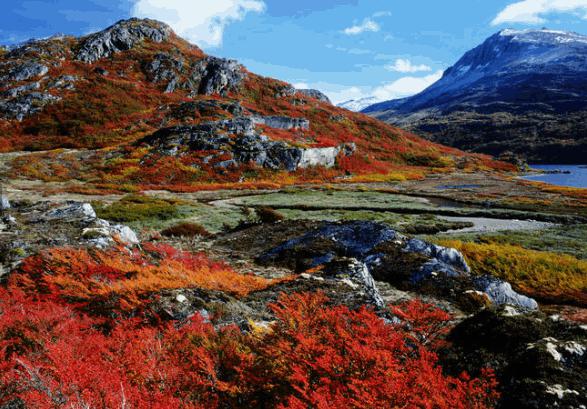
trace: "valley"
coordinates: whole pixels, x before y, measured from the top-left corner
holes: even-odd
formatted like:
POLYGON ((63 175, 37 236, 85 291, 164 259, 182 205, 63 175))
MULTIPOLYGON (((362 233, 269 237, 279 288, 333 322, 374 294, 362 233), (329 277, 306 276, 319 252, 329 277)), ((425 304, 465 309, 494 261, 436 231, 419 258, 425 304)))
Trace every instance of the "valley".
POLYGON ((0 409, 99 407, 104 408, 330 408, 431 407, 441 409, 530 408, 580 408, 587 395, 587 190, 522 180, 522 168, 481 153, 470 153, 435 143, 379 120, 332 105, 324 94, 252 73, 236 61, 207 55, 159 21, 132 18, 83 37, 61 36, 33 41, 0 53, 0 357, 0 409))

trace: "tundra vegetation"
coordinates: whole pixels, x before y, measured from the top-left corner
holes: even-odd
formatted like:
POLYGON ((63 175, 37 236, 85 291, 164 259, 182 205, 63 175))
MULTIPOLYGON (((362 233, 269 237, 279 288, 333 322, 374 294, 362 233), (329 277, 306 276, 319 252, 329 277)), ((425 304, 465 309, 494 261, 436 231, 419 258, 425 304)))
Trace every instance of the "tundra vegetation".
POLYGON ((515 165, 439 145, 364 115, 335 107, 319 91, 299 91, 285 82, 256 75, 234 61, 208 56, 157 21, 131 19, 80 39, 65 36, 30 42, 0 54, 0 174, 6 182, 0 218, 0 409, 59 408, 454 408, 458 409, 572 407, 586 406, 585 313, 587 197, 584 190, 559 188, 518 180, 515 165), (514 226, 521 219, 534 231, 492 231, 492 221, 514 226))

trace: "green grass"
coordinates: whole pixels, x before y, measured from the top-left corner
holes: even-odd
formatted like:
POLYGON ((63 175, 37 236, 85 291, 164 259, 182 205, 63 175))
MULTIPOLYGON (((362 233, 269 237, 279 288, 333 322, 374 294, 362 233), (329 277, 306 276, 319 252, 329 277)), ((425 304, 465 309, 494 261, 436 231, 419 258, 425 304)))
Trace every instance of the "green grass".
POLYGON ((391 227, 401 232, 408 234, 433 234, 439 231, 445 231, 451 229, 455 229, 469 226, 469 224, 460 222, 453 222, 435 217, 434 215, 410 215, 387 212, 352 210, 336 210, 338 209, 326 210, 309 211, 294 209, 282 209, 278 208, 277 211, 283 215, 286 219, 297 220, 334 221, 361 220, 380 222, 388 224, 391 227))
POLYGON ((368 191, 346 191, 324 190, 292 190, 288 191, 245 197, 239 199, 240 203, 253 206, 270 206, 274 208, 278 208, 285 205, 290 206, 328 206, 333 209, 338 208, 357 207, 355 208, 368 207, 376 207, 384 209, 403 208, 410 207, 422 209, 435 208, 424 199, 416 198, 402 195, 368 191))
POLYGON ((180 201, 176 200, 162 199, 144 195, 132 194, 124 197, 118 201, 109 205, 105 205, 99 202, 92 203, 99 217, 107 220, 126 223, 131 222, 142 222, 154 219, 159 220, 169 220, 179 218, 185 213, 185 205, 180 201))

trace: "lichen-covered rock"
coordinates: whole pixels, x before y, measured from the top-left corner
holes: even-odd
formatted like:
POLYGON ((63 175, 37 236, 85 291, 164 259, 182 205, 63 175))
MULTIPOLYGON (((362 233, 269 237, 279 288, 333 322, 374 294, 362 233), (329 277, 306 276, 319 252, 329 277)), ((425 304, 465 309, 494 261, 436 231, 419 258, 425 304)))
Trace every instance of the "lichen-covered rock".
POLYGON ((49 210, 43 214, 39 215, 39 219, 49 221, 61 220, 62 221, 67 222, 83 220, 92 220, 97 218, 96 214, 92 206, 88 203, 69 202, 61 206, 49 210))
POLYGON ((34 78, 42 76, 48 73, 49 67, 36 61, 29 61, 20 62, 16 61, 11 61, 9 64, 9 69, 7 75, 0 78, 0 82, 13 81, 25 81, 34 78))
POLYGON ((180 79, 180 75, 183 70, 183 66, 184 62, 182 57, 175 57, 169 54, 163 53, 158 53, 151 62, 145 65, 144 69, 147 74, 148 78, 151 82, 166 82, 167 84, 164 92, 169 93, 173 92, 179 84, 180 79))
POLYGON ((12 88, 8 89, 9 90, 4 91, 2 96, 8 98, 15 98, 19 96, 24 93, 32 91, 37 90, 40 88, 40 82, 37 81, 12 88))
POLYGON ((0 263, 6 271, 11 271, 19 261, 46 248, 53 247, 95 247, 104 248, 119 244, 130 247, 140 243, 134 231, 127 226, 116 224, 97 218, 95 211, 89 203, 70 201, 61 203, 45 202, 30 203, 18 201, 13 201, 10 208, 0 222, 0 230, 9 234, 0 234, 0 263))
POLYGON ((8 198, 5 196, 0 196, 0 210, 6 210, 11 208, 10 202, 8 198))
POLYGON ((289 98, 295 96, 296 92, 297 92, 296 88, 292 86, 289 84, 284 84, 278 88, 275 94, 275 98, 289 98))
MULTIPOLYGON (((494 305, 508 303, 528 309, 536 309, 537 305, 534 300, 514 292, 509 284, 497 279, 492 279, 492 285, 481 288, 472 275, 470 269, 461 253, 456 250, 439 246, 416 239, 409 239, 381 223, 361 221, 338 223, 326 223, 323 227, 287 241, 262 253, 257 259, 261 264, 275 264, 284 266, 299 272, 319 266, 334 263, 342 257, 352 257, 365 264, 375 279, 397 286, 404 290, 417 290, 459 303, 463 293, 467 291, 481 290, 494 305), (503 292, 496 292, 509 288, 506 298, 503 292)), ((466 299, 467 306, 472 306, 470 299, 466 299)), ((480 302, 479 309, 484 306, 480 302)))
POLYGON ((92 63, 106 57, 118 52, 132 49, 136 45, 144 40, 149 40, 159 43, 167 40, 170 36, 172 32, 171 28, 165 24, 154 20, 133 18, 128 20, 123 20, 104 30, 90 35, 84 38, 81 42, 75 56, 76 59, 87 63, 92 63))
POLYGON ((72 75, 62 75, 57 78, 49 83, 48 88, 52 89, 75 90, 75 84, 79 79, 79 77, 72 75))
POLYGON ((364 292, 370 300, 370 304, 379 309, 385 308, 385 303, 374 280, 372 275, 370 274, 368 266, 364 263, 354 258, 344 258, 339 260, 335 263, 330 263, 328 266, 328 273, 344 279, 346 275, 351 281, 349 285, 364 292))
POLYGON ((208 56, 195 63, 192 70, 191 79, 193 83, 192 88, 199 94, 208 95, 217 94, 224 95, 231 91, 237 91, 246 76, 246 73, 243 66, 236 62, 238 61, 208 56))
POLYGON ((563 320, 554 320, 538 312, 525 313, 523 309, 512 312, 512 307, 493 308, 485 309, 457 325, 449 335, 450 346, 440 354, 442 367, 451 374, 456 375, 465 370, 474 376, 483 368, 490 367, 496 372, 502 397, 497 408, 527 408, 531 409, 554 408, 576 409, 587 406, 587 354, 584 349, 587 344, 587 333, 577 325, 563 320))
POLYGON ((327 102, 325 103, 331 104, 330 100, 325 94, 318 90, 314 89, 299 89, 297 91, 306 96, 312 98, 316 99, 322 102, 327 102))
POLYGON ((252 119, 255 124, 265 125, 272 128, 288 130, 299 130, 297 129, 305 130, 309 130, 310 126, 310 121, 304 118, 295 118, 283 116, 253 116, 252 119))

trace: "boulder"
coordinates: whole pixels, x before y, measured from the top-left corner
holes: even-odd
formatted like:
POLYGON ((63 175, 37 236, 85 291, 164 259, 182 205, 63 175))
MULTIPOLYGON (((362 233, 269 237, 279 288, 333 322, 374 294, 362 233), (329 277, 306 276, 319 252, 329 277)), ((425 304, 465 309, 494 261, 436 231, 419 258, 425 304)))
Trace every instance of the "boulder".
POLYGON ((148 19, 140 19, 132 18, 132 19, 120 21, 104 30, 90 35, 82 39, 75 56, 76 59, 87 63, 92 63, 121 51, 130 50, 145 39, 159 43, 166 41, 172 33, 171 28, 164 23, 148 19))
POLYGON ((322 166, 328 168, 333 167, 336 163, 336 159, 340 151, 340 147, 327 147, 325 148, 312 148, 302 149, 302 155, 299 164, 299 168, 306 168, 314 166, 322 166))
POLYGON ((538 304, 534 299, 527 297, 516 292, 512 289, 511 284, 508 283, 496 278, 488 276, 483 276, 475 279, 474 282, 477 289, 487 294, 493 303, 497 305, 506 304, 513 305, 532 310, 538 309, 538 304))
POLYGON ((325 94, 318 90, 314 89, 300 89, 296 91, 308 97, 313 98, 325 103, 332 104, 330 100, 325 94))
POLYGON ((80 221, 91 221, 97 218, 96 214, 90 203, 69 202, 64 205, 51 209, 44 213, 39 218, 44 221, 55 221, 57 220, 65 222, 80 221))
POLYGON ((11 208, 10 202, 9 202, 8 198, 4 196, 0 196, 0 210, 6 210, 11 208))
POLYGON ((112 224, 105 220, 96 218, 91 226, 82 230, 82 238, 88 241, 92 245, 99 248, 105 248, 117 243, 127 246, 131 246, 139 244, 140 242, 135 232, 127 226, 119 224, 112 224))

